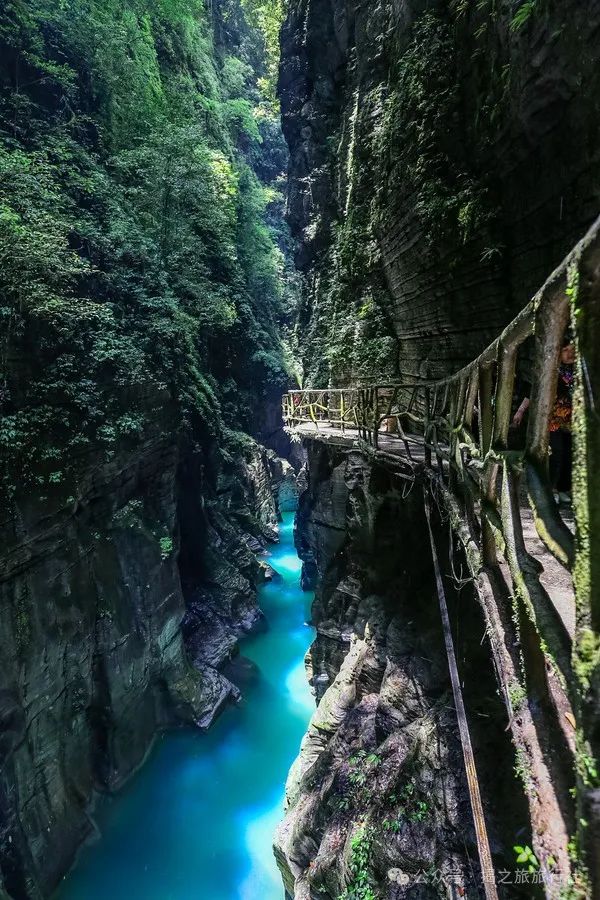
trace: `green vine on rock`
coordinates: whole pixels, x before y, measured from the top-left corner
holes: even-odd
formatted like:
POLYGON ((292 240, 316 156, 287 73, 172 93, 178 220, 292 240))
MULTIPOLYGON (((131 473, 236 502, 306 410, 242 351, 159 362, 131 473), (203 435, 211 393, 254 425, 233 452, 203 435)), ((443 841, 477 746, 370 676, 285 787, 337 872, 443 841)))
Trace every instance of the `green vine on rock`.
MULTIPOLYGON (((414 198, 414 205, 431 243, 456 242, 457 235, 463 244, 484 233, 497 213, 486 185, 479 179, 462 153, 460 142, 448 142, 448 130, 460 114, 461 90, 457 75, 456 49, 451 28, 439 15, 429 12, 416 21, 412 30, 412 41, 398 58, 392 88, 385 103, 384 122, 380 139, 382 164, 390 169, 388 192, 392 196, 414 198)), ((386 221, 380 221, 379 231, 386 227, 386 221)))
POLYGON ((378 900, 378 895, 375 889, 374 881, 370 871, 372 852, 373 830, 370 826, 361 823, 351 839, 351 857, 350 861, 351 881, 337 900, 378 900))

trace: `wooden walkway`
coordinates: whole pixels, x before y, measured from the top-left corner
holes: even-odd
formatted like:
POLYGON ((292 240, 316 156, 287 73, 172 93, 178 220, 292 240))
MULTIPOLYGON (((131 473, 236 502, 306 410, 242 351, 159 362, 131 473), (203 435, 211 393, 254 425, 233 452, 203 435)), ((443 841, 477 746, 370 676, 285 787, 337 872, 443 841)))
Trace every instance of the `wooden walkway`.
MULTIPOLYGON (((576 610, 574 589, 571 574, 555 557, 541 540, 536 529, 533 515, 524 491, 520 495, 520 506, 524 537, 527 551, 538 564, 540 582, 563 624, 570 642, 574 638, 576 622, 576 610)), ((368 449, 384 463, 386 455, 395 456, 417 475, 424 475, 426 466, 424 441, 419 436, 406 435, 406 443, 398 435, 382 433, 378 436, 379 450, 368 449)), ((305 423, 296 427, 295 431, 301 436, 348 449, 366 448, 357 429, 347 428, 343 430, 321 422, 317 426, 305 423)), ((570 507, 561 506, 561 518, 574 534, 574 518, 570 507)), ((507 562, 501 557, 499 561, 509 585, 510 579, 507 562)))
MULTIPOLYGON (((474 512, 480 529, 476 535, 463 516, 446 484, 442 492, 452 526, 464 547, 486 623, 486 630, 501 692, 507 708, 508 724, 520 764, 526 774, 526 788, 534 837, 533 843, 544 879, 546 897, 556 900, 558 894, 554 886, 557 875, 566 880, 571 866, 566 846, 573 826, 567 810, 570 776, 566 775, 557 760, 571 760, 573 766, 576 753, 573 708, 564 683, 547 658, 540 669, 540 658, 532 648, 530 627, 523 619, 517 624, 521 587, 514 582, 515 560, 497 552, 495 566, 487 565, 481 551, 481 512, 479 503, 475 503, 474 512), (522 690, 524 669, 539 673, 521 695, 514 690, 522 690)), ((561 671, 570 665, 570 654, 575 632, 575 600, 572 576, 539 538, 528 498, 522 488, 519 497, 519 510, 529 573, 521 573, 527 584, 525 589, 534 606, 533 616, 539 629, 542 625, 554 634, 556 646, 563 647, 561 671)), ((401 436, 380 431, 377 437, 378 450, 363 439, 357 429, 335 426, 321 422, 296 424, 294 430, 301 438, 328 444, 347 451, 356 450, 370 454, 383 466, 394 466, 402 477, 433 487, 447 482, 450 466, 447 460, 434 469, 428 466, 424 439, 414 435, 401 436)), ((574 528, 571 511, 561 507, 561 516, 572 532, 574 528)))
POLYGON ((600 217, 524 308, 477 358, 455 374, 435 381, 403 375, 394 383, 379 384, 367 380, 349 387, 318 389, 310 387, 288 392, 283 398, 283 422, 300 437, 370 453, 405 479, 427 483, 463 549, 486 622, 486 633, 508 715, 520 773, 525 783, 532 824, 532 843, 544 880, 543 893, 553 900, 560 894, 557 880, 572 876, 579 888, 590 877, 594 896, 600 897, 600 806, 594 760, 600 759, 600 708, 597 691, 600 675, 600 507, 597 500, 600 483, 600 350, 600 217), (575 475, 573 482, 577 529, 570 508, 555 503, 549 471, 549 424, 556 401, 561 349, 569 326, 575 343, 573 422, 575 475), (526 340, 530 342, 530 401, 523 449, 513 451, 510 432, 526 340), (575 834, 590 871, 570 859, 566 846, 575 834), (576 780, 577 802, 570 791, 576 780))

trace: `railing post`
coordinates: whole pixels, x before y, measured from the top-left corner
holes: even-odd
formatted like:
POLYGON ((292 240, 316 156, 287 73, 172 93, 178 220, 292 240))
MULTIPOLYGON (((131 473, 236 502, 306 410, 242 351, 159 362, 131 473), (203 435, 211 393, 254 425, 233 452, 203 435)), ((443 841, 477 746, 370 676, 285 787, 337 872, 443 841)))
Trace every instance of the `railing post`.
POLYGON ((357 423, 359 435, 364 441, 365 437, 365 430, 364 425, 365 415, 364 411, 365 407, 364 400, 364 390, 360 387, 357 392, 357 409, 356 413, 357 423))
POLYGON ((541 538, 554 554, 566 565, 571 565, 574 557, 574 543, 572 535, 562 520, 554 500, 549 475, 549 422, 556 399, 559 359, 562 342, 569 320, 569 301, 566 291, 566 284, 562 282, 556 289, 543 297, 536 311, 534 371, 526 444, 527 484, 530 502, 534 511, 535 523, 541 538))
POLYGON ((499 354, 496 395, 494 412, 493 433, 493 446, 502 449, 506 449, 508 445, 508 436, 510 427, 516 367, 518 345, 506 347, 501 343, 499 349, 499 354))
POLYGON ((432 465, 432 456, 431 447, 429 446, 431 439, 430 431, 431 427, 430 406, 431 408, 431 390, 429 386, 424 387, 425 414, 424 412, 424 436, 425 448, 424 446, 425 462, 430 469, 432 465))
POLYGON ((432 416, 433 428, 433 442, 435 450, 437 466, 439 471, 439 476, 442 481, 444 477, 443 464, 443 458, 439 446, 438 423, 438 398, 439 390, 437 384, 434 389, 433 398, 432 416))
POLYGON ((373 445, 374 435, 373 402, 374 402, 374 392, 372 388, 370 388, 367 393, 366 416, 367 414, 367 430, 368 440, 371 445, 373 445))
MULTIPOLYGON (((508 439, 511 417, 518 345, 514 344, 506 347, 501 341, 498 346, 498 357, 495 399, 492 412, 492 427, 489 449, 507 449, 508 439)), ((504 536, 506 546, 516 543, 519 547, 523 542, 521 514, 518 501, 519 480, 510 469, 508 462, 505 462, 501 489, 502 493, 501 501, 502 509, 512 509, 514 514, 503 519, 503 531, 511 522, 512 528, 504 536)), ((489 479, 486 485, 486 495, 489 501, 495 504, 497 497, 496 482, 498 474, 498 465, 490 463, 489 479)), ((494 547, 494 561, 496 558, 496 548, 494 547)), ((486 521, 486 527, 490 530, 490 525, 486 521)))
POLYGON ((464 416, 465 426, 472 430, 473 418, 475 406, 477 400, 479 384, 479 372, 478 368, 475 364, 472 368, 469 378, 469 383, 467 393, 465 414, 464 416))
MULTIPOLYGON (((463 437, 473 440, 472 430, 474 413, 478 395, 479 373, 477 365, 472 365, 466 374, 464 405, 462 416, 462 431, 463 437)), ((466 518, 473 530, 476 520, 474 498, 468 480, 471 476, 468 471, 464 468, 464 482, 463 499, 466 518)))
MULTIPOLYGON (((481 458, 484 463, 482 478, 482 504, 494 504, 496 495, 496 484, 497 466, 489 461, 485 462, 492 445, 493 425, 493 412, 492 403, 493 379, 492 364, 487 363, 479 366, 479 420, 481 458)), ((483 507, 481 513, 482 537, 482 553, 485 564, 489 566, 495 566, 497 562, 496 544, 494 534, 483 507)))
MULTIPOLYGON (((445 381, 443 385, 443 393, 442 406, 440 412, 440 427, 442 430, 442 441, 445 439, 450 452, 452 434, 451 429, 448 423, 451 419, 451 413, 448 407, 448 402, 450 397, 451 385, 450 381, 445 381)), ((445 482, 444 462, 443 457, 440 453, 441 480, 445 482)), ((449 459, 448 466, 448 484, 451 480, 451 471, 452 467, 449 459)))
POLYGON ((558 379, 558 367, 561 345, 569 321, 569 307, 566 293, 563 288, 558 297, 554 294, 542 301, 536 312, 534 371, 535 375, 532 385, 527 436, 527 455, 545 473, 548 469, 549 423, 556 398, 558 379))
POLYGON ((460 482, 464 482, 465 478, 463 454, 461 443, 465 426, 465 417, 469 386, 469 374, 463 372, 455 387, 455 397, 454 408, 451 421, 453 426, 451 455, 453 463, 451 474, 451 486, 456 492, 460 482))
POLYGON ((450 402, 449 417, 450 427, 448 444, 449 448, 449 486, 452 491, 456 493, 458 482, 458 478, 455 465, 459 441, 456 429, 458 424, 460 400, 460 384, 456 382, 452 382, 450 389, 450 402))

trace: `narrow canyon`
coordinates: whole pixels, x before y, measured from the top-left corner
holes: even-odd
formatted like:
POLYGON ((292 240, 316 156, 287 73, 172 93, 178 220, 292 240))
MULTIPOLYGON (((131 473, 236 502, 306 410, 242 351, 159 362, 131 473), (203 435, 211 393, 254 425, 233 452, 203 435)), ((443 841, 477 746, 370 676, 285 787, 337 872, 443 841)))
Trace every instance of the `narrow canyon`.
POLYGON ((600 1, 586 0, 4 0, 0 10, 0 900, 427 900, 436 898, 585 900, 600 897, 600 216, 600 1))

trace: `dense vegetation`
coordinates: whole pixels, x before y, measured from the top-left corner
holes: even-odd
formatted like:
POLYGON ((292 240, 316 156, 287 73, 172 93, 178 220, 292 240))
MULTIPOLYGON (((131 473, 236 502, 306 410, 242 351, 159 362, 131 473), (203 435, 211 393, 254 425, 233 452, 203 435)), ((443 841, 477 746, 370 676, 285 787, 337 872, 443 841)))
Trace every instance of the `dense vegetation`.
POLYGON ((279 0, 77 0, 9 0, 0 19, 0 445, 4 485, 12 493, 17 480, 38 491, 70 491, 79 460, 104 459, 166 429, 178 431, 191 445, 234 428, 250 429, 264 396, 287 383, 285 352, 278 332, 294 291, 285 262, 279 181, 285 168, 285 151, 278 123, 273 84, 278 48, 274 35, 282 11, 279 0))

